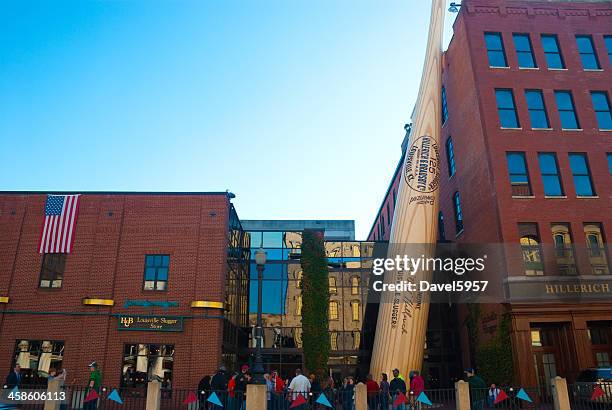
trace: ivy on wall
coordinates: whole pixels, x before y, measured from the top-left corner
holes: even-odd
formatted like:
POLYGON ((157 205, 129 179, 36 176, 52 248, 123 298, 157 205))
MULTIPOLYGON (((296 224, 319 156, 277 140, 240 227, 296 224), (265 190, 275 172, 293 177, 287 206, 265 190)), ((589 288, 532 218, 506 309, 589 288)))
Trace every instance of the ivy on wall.
POLYGON ((301 285, 302 293, 302 335, 304 362, 307 371, 315 374, 320 380, 324 379, 328 372, 327 366, 330 347, 328 320, 329 292, 329 275, 323 240, 323 232, 312 230, 304 230, 303 235, 301 255, 302 277, 301 285))

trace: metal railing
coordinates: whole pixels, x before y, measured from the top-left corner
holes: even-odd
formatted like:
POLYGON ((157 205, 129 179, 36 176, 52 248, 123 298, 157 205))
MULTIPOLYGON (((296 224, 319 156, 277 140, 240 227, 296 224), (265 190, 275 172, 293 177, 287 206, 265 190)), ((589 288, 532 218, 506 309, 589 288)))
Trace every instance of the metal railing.
POLYGON ((500 392, 493 392, 490 388, 474 389, 470 388, 470 396, 471 406, 473 410, 493 409, 508 409, 512 410, 519 409, 550 409, 554 408, 552 396, 545 386, 528 387, 522 388, 524 392, 525 396, 521 397, 520 388, 509 386, 498 386, 500 392), (495 404, 495 399, 502 392, 508 397, 495 404))
POLYGON ((568 391, 571 408, 578 410, 597 410, 612 409, 612 382, 577 382, 568 386, 568 391))

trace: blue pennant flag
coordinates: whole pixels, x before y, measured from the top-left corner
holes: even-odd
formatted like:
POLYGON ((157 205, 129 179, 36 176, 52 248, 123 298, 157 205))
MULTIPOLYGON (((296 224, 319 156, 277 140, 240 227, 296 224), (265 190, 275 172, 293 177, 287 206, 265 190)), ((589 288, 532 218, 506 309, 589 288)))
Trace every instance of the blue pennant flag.
POLYGON ((112 389, 114 390, 109 394, 107 398, 120 404, 123 404, 123 402, 119 395, 118 391, 116 389, 112 389))
POLYGON ((517 394, 516 397, 522 400, 532 403, 532 400, 527 393, 522 387, 517 394))
POLYGON ((326 394, 321 393, 317 399, 316 402, 317 403, 327 407, 332 408, 332 406, 331 404, 325 395, 326 394))
POLYGON ((432 405, 432 403, 424 391, 422 392, 421 392, 417 398, 417 401, 427 405, 432 405))
POLYGON ((208 397, 207 401, 221 407, 223 407, 223 405, 218 397, 215 392, 212 392, 210 396, 208 397))

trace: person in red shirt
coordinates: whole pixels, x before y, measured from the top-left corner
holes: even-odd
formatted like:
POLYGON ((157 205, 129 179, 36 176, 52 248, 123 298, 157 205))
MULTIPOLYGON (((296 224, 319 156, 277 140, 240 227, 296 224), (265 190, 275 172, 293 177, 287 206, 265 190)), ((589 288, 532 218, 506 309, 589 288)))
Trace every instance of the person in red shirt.
POLYGON ((373 378, 371 374, 368 374, 366 381, 366 385, 368 401, 368 410, 376 410, 378 407, 379 391, 380 389, 378 384, 373 378))
POLYGON ((410 383, 411 397, 410 399, 413 406, 414 407, 415 402, 419 395, 424 391, 425 387, 425 383, 423 377, 419 373, 419 371, 413 371, 413 376, 410 383))

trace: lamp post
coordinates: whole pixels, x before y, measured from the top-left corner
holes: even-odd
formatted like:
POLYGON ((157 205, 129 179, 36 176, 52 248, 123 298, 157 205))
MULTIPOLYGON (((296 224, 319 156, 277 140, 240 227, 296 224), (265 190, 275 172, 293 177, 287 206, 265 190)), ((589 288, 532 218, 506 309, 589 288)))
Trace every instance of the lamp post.
POLYGON ((258 274, 258 295, 257 312, 256 335, 256 341, 255 360, 253 368, 254 380, 254 384, 265 384, 263 363, 262 356, 263 328, 262 323, 262 299, 263 273, 267 257, 262 247, 255 253, 255 258, 258 274))

